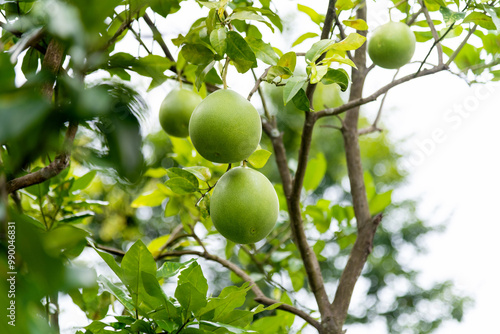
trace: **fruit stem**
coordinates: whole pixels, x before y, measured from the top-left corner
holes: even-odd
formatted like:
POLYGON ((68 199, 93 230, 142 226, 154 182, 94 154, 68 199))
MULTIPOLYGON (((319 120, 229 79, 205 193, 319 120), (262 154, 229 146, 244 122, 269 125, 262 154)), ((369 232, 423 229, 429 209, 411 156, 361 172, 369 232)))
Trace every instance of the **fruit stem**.
POLYGON ((226 60, 224 65, 222 74, 223 86, 224 89, 227 89, 227 74, 229 62, 229 57, 226 57, 226 60))

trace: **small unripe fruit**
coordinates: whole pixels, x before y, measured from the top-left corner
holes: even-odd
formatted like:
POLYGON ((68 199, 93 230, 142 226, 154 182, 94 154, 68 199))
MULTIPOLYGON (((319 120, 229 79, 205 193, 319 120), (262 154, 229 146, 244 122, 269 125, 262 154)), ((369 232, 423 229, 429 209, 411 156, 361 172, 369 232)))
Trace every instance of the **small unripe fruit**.
POLYGON ((196 107, 202 100, 200 96, 194 92, 186 89, 176 88, 171 91, 165 98, 161 104, 159 116, 160 123, 165 132, 171 136, 180 137, 187 137, 189 134, 189 121, 192 113, 196 107))
POLYGON ((262 131, 260 117, 257 111, 250 102, 237 93, 231 90, 224 89, 216 91, 205 98, 196 108, 191 117, 189 127, 189 132, 193 145, 200 155, 210 161, 220 163, 230 163, 242 161, 249 157, 256 149, 260 141, 262 131))
POLYGON ((368 42, 368 53, 373 63, 381 67, 389 69, 396 69, 408 63, 411 59, 414 53, 416 40, 414 34, 406 24, 399 22, 389 22, 375 29, 368 42))
POLYGON ((215 187, 210 203, 210 216, 215 227, 221 235, 236 243, 244 244, 255 243, 265 238, 273 229, 277 220, 279 209, 279 204, 277 195, 270 181, 261 173, 253 169, 245 167, 238 167, 230 170, 222 176, 215 187))

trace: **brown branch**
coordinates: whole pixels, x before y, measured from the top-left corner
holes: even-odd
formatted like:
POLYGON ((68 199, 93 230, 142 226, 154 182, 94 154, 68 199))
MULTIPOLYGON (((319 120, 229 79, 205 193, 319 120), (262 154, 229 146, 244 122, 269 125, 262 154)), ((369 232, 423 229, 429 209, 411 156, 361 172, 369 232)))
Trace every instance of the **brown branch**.
MULTIPOLYGON (((195 255, 220 264, 233 272, 242 279, 250 284, 252 290, 256 296, 253 300, 265 305, 272 305, 280 302, 266 296, 251 277, 244 271, 235 264, 227 260, 212 254, 193 250, 183 250, 181 251, 174 251, 162 254, 159 258, 174 257, 179 257, 183 255, 195 255)), ((321 331, 321 324, 307 313, 291 305, 286 304, 282 304, 277 308, 289 312, 298 316, 313 326, 319 331, 321 331)))
POLYGON ((327 116, 338 115, 343 113, 354 108, 367 103, 375 101, 380 95, 384 94, 392 88, 413 79, 425 76, 439 72, 448 69, 448 65, 444 64, 443 65, 439 65, 432 68, 423 70, 416 74, 411 74, 394 81, 381 88, 367 97, 362 97, 352 100, 345 104, 341 106, 334 108, 329 108, 316 112, 318 119, 327 116))
MULTIPOLYGON (((77 123, 71 121, 68 126, 65 137, 62 149, 59 155, 47 166, 37 171, 9 181, 7 183, 7 192, 11 193, 15 191, 32 185, 41 183, 57 175, 69 166, 71 149, 78 127, 77 123)), ((42 65, 42 69, 53 75, 53 79, 45 82, 42 86, 42 94, 51 100, 54 90, 54 85, 55 79, 60 70, 64 57, 64 50, 62 45, 56 39, 52 39, 47 48, 42 65)))
POLYGON ((423 13, 424 9, 422 6, 417 12, 412 15, 412 17, 408 20, 407 25, 409 26, 413 25, 413 24, 421 13, 423 13))
POLYGON ((424 2, 420 0, 420 5, 422 6, 423 12, 425 16, 433 37, 435 41, 435 43, 438 53, 438 61, 440 65, 443 64, 443 52, 442 47, 440 43, 441 39, 439 37, 428 10, 424 2))
MULTIPOLYGON (((332 303, 333 313, 339 329, 337 333, 343 333, 343 327, 347 314, 354 288, 364 266, 368 256, 371 252, 374 235, 378 224, 371 224, 371 218, 364 181, 364 174, 361 159, 361 155, 359 143, 358 125, 360 105, 354 105, 346 115, 342 129, 343 134, 347 168, 352 197, 352 201, 357 224, 358 235, 346 266, 343 271, 332 303)), ((351 102, 361 100, 366 74, 366 43, 355 51, 354 58, 358 70, 353 69, 351 90, 349 98, 351 102)), ((366 4, 363 0, 356 12, 356 18, 366 20, 367 16, 366 4)), ((357 31, 362 35, 366 36, 366 31, 357 31)))
POLYGON ((114 248, 98 244, 95 244, 93 245, 89 243, 87 243, 87 246, 94 248, 94 247, 96 248, 104 251, 111 254, 123 257, 125 254, 125 252, 119 249, 114 248))
POLYGON ((167 58, 173 62, 175 62, 175 61, 160 33, 156 26, 147 13, 146 12, 143 16, 144 21, 145 21, 153 33, 153 38, 160 46, 164 53, 167 58))
POLYGON ((447 66, 449 66, 453 61, 462 49, 466 44, 471 35, 474 33, 477 27, 477 24, 475 24, 469 31, 467 35, 464 39, 459 46, 450 57, 446 63, 447 66))
POLYGON ((57 175, 69 166, 70 158, 71 146, 74 140, 78 127, 77 123, 70 122, 66 133, 63 151, 47 166, 37 171, 14 179, 7 182, 7 188, 8 194, 18 190, 32 185, 41 183, 57 175))
MULTIPOLYGON (((383 97, 378 110, 376 117, 371 126, 368 127, 364 129, 362 129, 358 131, 358 135, 362 135, 374 132, 377 131, 381 133, 382 129, 378 128, 378 123, 381 117, 381 116, 386 98, 387 98, 388 92, 386 92, 383 97)), ((399 72, 399 68, 393 77, 392 81, 394 81, 399 72)))
POLYGON ((252 68, 252 70, 253 76, 254 74, 255 83, 254 87, 252 89, 249 94, 247 98, 248 101, 250 101, 253 95, 258 91, 260 87, 260 83, 266 78, 271 66, 267 68, 261 76, 257 79, 253 70, 252 68))

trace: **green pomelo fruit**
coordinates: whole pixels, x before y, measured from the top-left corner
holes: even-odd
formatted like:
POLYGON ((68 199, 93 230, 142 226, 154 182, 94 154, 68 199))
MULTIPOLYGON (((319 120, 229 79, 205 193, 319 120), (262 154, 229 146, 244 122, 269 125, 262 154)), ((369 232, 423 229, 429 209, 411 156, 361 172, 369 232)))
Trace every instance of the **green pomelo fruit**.
POLYGON ((416 40, 414 34, 406 24, 399 22, 389 22, 375 29, 368 41, 368 53, 373 63, 381 67, 389 69, 396 69, 408 63, 411 59, 414 53, 416 40))
POLYGON ((189 125, 189 132, 193 145, 200 155, 210 161, 220 163, 230 163, 242 161, 249 157, 256 149, 260 141, 262 132, 260 116, 252 104, 239 94, 231 90, 224 89, 216 91, 205 98, 194 111, 191 117, 189 125))
POLYGON ((180 137, 187 137, 189 134, 189 122, 191 115, 196 107, 202 100, 200 96, 194 92, 186 89, 176 88, 171 91, 165 98, 161 104, 159 116, 160 123, 165 132, 171 136, 180 137))
POLYGON ((215 227, 221 235, 236 243, 243 244, 255 243, 265 238, 271 231, 274 227, 277 220, 279 209, 279 204, 277 195, 270 181, 261 173, 253 169, 245 167, 236 167, 224 174, 220 179, 215 187, 210 203, 210 214, 215 227))

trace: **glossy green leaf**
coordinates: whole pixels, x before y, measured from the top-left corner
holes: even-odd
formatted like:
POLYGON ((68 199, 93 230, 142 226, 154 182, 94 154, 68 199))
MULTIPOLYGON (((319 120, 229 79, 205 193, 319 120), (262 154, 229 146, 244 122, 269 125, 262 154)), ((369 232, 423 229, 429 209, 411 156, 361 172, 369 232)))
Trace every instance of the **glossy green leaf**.
POLYGON ((181 194, 181 195, 186 194, 192 193, 198 191, 198 187, 194 185, 185 178, 181 177, 173 177, 165 182, 165 185, 171 189, 174 193, 181 194))
POLYGON ((216 321, 221 321, 227 314, 231 312, 236 308, 241 307, 245 302, 247 293, 251 288, 249 283, 244 283, 241 287, 231 286, 225 287, 221 292, 218 297, 209 299, 210 300, 204 308, 199 311, 199 315, 205 314, 213 310, 213 316, 211 320, 216 321))
POLYGON ((123 286, 119 286, 115 284, 110 281, 104 276, 100 275, 98 279, 102 286, 104 290, 110 293, 128 310, 130 314, 135 314, 135 310, 134 303, 127 290, 123 286))
POLYGON ((271 152, 264 149, 259 149, 252 153, 252 154, 247 160, 253 167, 259 169, 264 167, 270 157, 272 153, 271 152))
POLYGON ((333 69, 329 68, 327 72, 323 77, 321 80, 322 83, 326 85, 333 84, 337 84, 341 87, 339 88, 343 91, 346 91, 348 87, 349 81, 349 77, 346 71, 342 69, 333 69))
POLYGON ((323 53, 330 49, 333 44, 335 44, 335 41, 327 39, 323 39, 313 44, 311 48, 306 52, 305 59, 311 62, 315 62, 323 53))
POLYGON ((357 68, 355 64, 352 60, 344 56, 342 56, 339 54, 333 54, 332 56, 328 58, 323 60, 323 63, 336 62, 343 64, 345 64, 357 69, 357 68))
POLYGON ((292 47, 293 47, 300 44, 306 40, 307 39, 316 37, 320 36, 317 33, 307 32, 298 37, 292 45, 292 47))
POLYGON ((167 173, 166 169, 162 167, 157 167, 159 168, 151 168, 147 170, 144 174, 145 177, 160 178, 166 175, 167 175, 167 173))
POLYGON ((212 51, 205 46, 200 44, 186 44, 181 48, 181 53, 184 59, 190 63, 196 65, 204 65, 209 63, 214 60, 214 55, 212 51))
POLYGON ((24 57, 23 60, 22 64, 21 69, 24 75, 28 78, 36 73, 37 69, 39 65, 40 55, 39 51, 34 48, 29 48, 24 57))
POLYGON ((113 256, 110 254, 99 250, 93 246, 95 250, 104 261, 117 276, 121 281, 123 276, 123 271, 122 269, 115 260, 113 256))
POLYGON ((198 166, 190 166, 192 167, 188 167, 182 168, 185 170, 194 175, 199 179, 206 182, 210 180, 212 176, 211 173, 210 169, 208 167, 198 166))
POLYGON ((289 68, 275 65, 270 68, 267 75, 266 80, 266 81, 271 82, 276 78, 279 77, 290 77, 293 73, 289 68))
POLYGON ((194 261, 188 268, 183 270, 179 276, 178 283, 175 293, 176 298, 184 309, 186 315, 189 316, 191 312, 195 312, 202 308, 207 304, 206 295, 208 288, 208 284, 206 279, 204 276, 200 266, 194 261))
POLYGON ((310 83, 312 84, 316 84, 322 80, 322 79, 326 74, 330 66, 326 65, 318 65, 315 63, 311 63, 308 68, 308 73, 310 73, 310 83))
POLYGON ((233 62, 236 68, 239 73, 243 73, 247 72, 250 68, 257 67, 256 57, 255 54, 243 37, 235 31, 229 31, 227 34, 227 48, 226 52, 229 57, 233 62))
POLYGON ((297 109, 304 111, 309 111, 310 109, 310 102, 306 95, 306 91, 302 89, 301 88, 293 98, 292 101, 297 109))
POLYGON ((257 58, 269 65, 276 65, 279 59, 278 55, 276 53, 270 44, 262 41, 262 39, 258 39, 253 37, 248 37, 248 35, 245 39, 254 52, 257 58))
POLYGON ((306 82, 306 78, 305 78, 301 76, 292 76, 287 82, 283 90, 283 101, 284 105, 285 105, 293 99, 293 98, 304 85, 306 82))
POLYGON ((135 305, 139 306, 142 300, 147 299, 144 293, 141 273, 144 272, 156 275, 157 268, 156 263, 152 255, 149 251, 144 243, 138 239, 126 253, 123 258, 121 263, 121 267, 123 271, 123 276, 122 280, 131 293, 134 304, 135 305))
POLYGON ((272 25, 262 16, 256 13, 255 12, 242 10, 243 11, 236 11, 231 14, 228 18, 228 20, 251 20, 261 22, 265 24, 270 28, 273 33, 274 29, 272 25))
POLYGON ((191 259, 191 260, 184 262, 164 262, 162 266, 158 269, 156 273, 156 277, 159 279, 163 278, 164 279, 172 277, 176 275, 182 270, 189 266, 194 262, 196 261, 195 259, 191 259))
POLYGON ((95 177, 97 172, 96 170, 92 170, 81 177, 77 178, 73 184, 72 185, 70 191, 73 192, 78 190, 82 190, 88 187, 92 181, 95 177))
POLYGON ((320 184, 323 179, 326 172, 327 164, 326 159, 323 153, 318 153, 314 158, 310 159, 307 166, 303 184, 305 189, 308 191, 315 190, 320 184))
POLYGON ((226 31, 224 27, 219 27, 221 28, 215 29, 210 33, 210 42, 215 51, 220 55, 224 55, 226 50, 226 31))

